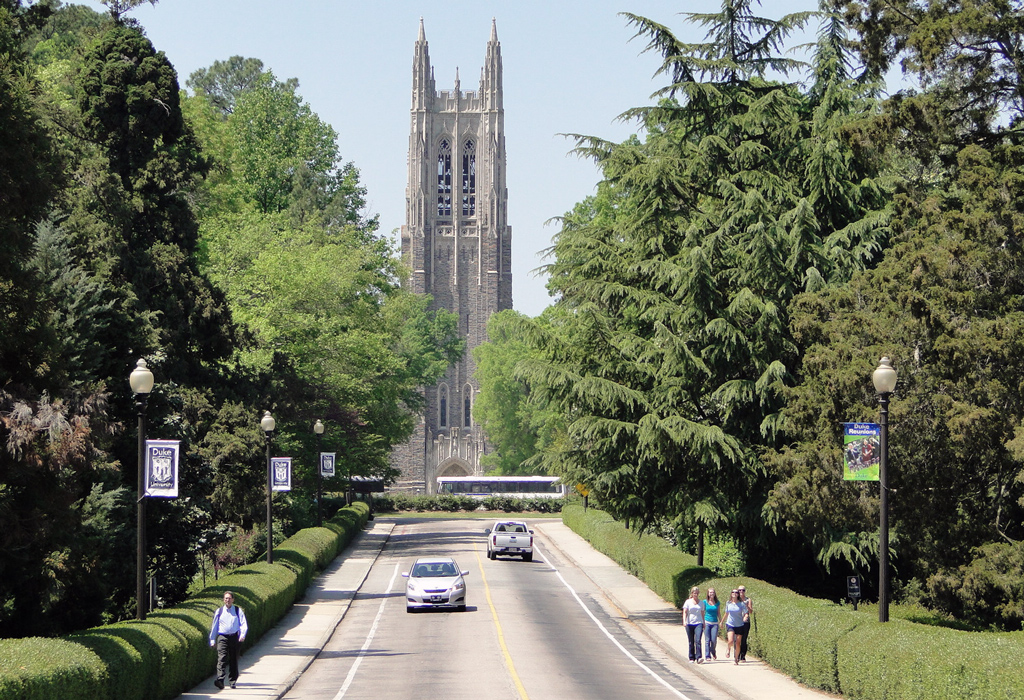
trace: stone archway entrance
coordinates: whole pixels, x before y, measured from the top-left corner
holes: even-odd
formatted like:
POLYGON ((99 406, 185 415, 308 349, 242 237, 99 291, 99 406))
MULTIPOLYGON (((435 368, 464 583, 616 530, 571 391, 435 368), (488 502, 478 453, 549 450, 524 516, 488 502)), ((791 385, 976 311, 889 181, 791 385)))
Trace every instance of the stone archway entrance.
POLYGON ((451 457, 438 464, 432 477, 428 479, 427 488, 427 492, 433 494, 437 492, 437 478, 443 476, 451 477, 470 476, 474 475, 470 464, 464 460, 456 457, 451 457))

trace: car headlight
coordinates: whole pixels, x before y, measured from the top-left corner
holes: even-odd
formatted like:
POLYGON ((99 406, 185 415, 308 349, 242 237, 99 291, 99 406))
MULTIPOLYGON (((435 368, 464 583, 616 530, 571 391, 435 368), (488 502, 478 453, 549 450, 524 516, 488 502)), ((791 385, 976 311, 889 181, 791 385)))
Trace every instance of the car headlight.
POLYGON ((465 589, 465 584, 463 580, 459 579, 454 584, 452 588, 453 591, 457 591, 465 589))
POLYGON ((415 582, 411 581, 409 581, 407 585, 407 591, 413 593, 417 592, 417 586, 415 582))

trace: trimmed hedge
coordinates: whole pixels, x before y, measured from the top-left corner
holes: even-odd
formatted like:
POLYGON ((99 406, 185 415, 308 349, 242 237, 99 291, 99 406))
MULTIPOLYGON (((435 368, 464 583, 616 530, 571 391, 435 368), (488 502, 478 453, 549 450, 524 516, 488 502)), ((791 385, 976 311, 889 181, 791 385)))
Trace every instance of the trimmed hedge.
POLYGON ((625 569, 645 582, 650 588, 664 599, 680 608, 688 597, 692 586, 713 576, 714 572, 704 567, 697 567, 696 558, 668 545, 662 538, 650 534, 639 535, 630 531, 605 512, 591 508, 585 511, 582 507, 574 504, 566 504, 562 510, 563 522, 585 539, 596 549, 614 560, 625 569))
POLYGON ((238 568, 179 605, 150 613, 145 621, 130 621, 94 628, 59 639, 35 638, 0 640, 0 700, 63 700, 70 697, 109 700, 171 699, 195 686, 215 671, 216 651, 208 645, 208 632, 214 611, 221 605, 224 591, 231 590, 246 613, 249 631, 244 647, 248 648, 279 621, 295 601, 301 597, 314 576, 348 544, 368 521, 369 506, 359 502, 342 509, 321 528, 304 529, 274 549, 275 564, 261 562, 238 568))
POLYGON ((752 596, 756 613, 749 645, 751 652, 773 667, 808 686, 843 695, 848 700, 979 700, 1024 698, 1024 676, 1016 665, 1024 652, 1024 632, 1002 633, 968 632, 913 623, 900 619, 881 624, 871 613, 854 610, 826 601, 808 598, 756 579, 711 578, 712 572, 696 566, 695 559, 655 536, 638 537, 604 512, 567 504, 563 509, 563 522, 598 549, 642 580, 664 599, 680 607, 692 585, 715 588, 720 594, 744 583, 752 596))
POLYGON ((1024 681, 1019 664, 1024 645, 1024 632, 1004 633, 968 632, 921 625, 901 620, 893 620, 884 624, 876 622, 862 625, 839 640, 838 663, 840 684, 848 700, 873 700, 877 698, 893 698, 901 700, 972 700, 976 698, 1007 700, 1024 698, 1024 681))
POLYGON ((475 511, 481 509, 494 512, 517 513, 527 512, 550 513, 559 513, 566 499, 558 498, 520 498, 505 496, 494 496, 483 498, 474 498, 465 495, 449 494, 410 494, 397 492, 374 495, 374 507, 376 512, 452 512, 475 511))

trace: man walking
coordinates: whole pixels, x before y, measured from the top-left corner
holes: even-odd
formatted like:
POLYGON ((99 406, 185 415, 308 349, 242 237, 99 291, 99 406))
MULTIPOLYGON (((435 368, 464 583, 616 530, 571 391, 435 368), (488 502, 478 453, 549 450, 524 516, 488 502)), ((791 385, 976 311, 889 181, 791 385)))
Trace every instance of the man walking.
POLYGON ((246 618, 242 609, 234 605, 233 592, 225 591, 223 598, 224 605, 214 613, 209 639, 210 647, 217 646, 217 677, 213 684, 219 689, 224 688, 226 676, 231 688, 235 688, 239 673, 238 664, 240 645, 245 639, 248 629, 246 618))

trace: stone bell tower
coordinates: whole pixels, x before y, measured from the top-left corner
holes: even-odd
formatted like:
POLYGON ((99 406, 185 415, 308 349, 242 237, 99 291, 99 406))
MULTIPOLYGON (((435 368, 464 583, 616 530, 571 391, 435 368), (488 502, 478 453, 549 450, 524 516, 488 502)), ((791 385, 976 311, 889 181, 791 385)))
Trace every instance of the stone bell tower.
POLYGON ((453 90, 436 90, 422 18, 414 49, 411 118, 406 199, 406 222, 401 231, 402 257, 411 270, 411 290, 433 296, 433 308, 444 308, 458 316, 458 328, 468 344, 464 358, 449 368, 439 384, 425 389, 426 408, 410 442, 395 449, 391 463, 402 472, 397 488, 435 493, 437 476, 481 475, 480 456, 488 451, 481 428, 473 424, 471 410, 478 388, 473 376, 475 365, 470 351, 486 340, 486 323, 491 313, 512 308, 511 229, 507 222, 506 155, 505 150, 501 52, 494 20, 477 91, 462 91, 457 68, 453 90))

